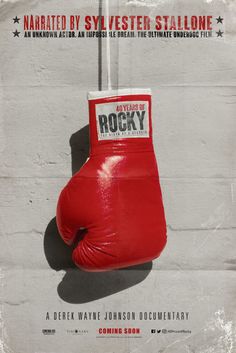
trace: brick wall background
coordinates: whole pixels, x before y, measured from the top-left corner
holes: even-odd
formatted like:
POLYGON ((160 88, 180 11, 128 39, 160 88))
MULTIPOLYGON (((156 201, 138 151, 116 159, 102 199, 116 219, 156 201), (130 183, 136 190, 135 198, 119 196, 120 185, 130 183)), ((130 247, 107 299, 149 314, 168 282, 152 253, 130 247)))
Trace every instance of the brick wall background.
MULTIPOLYGON (((151 265, 105 274, 87 274, 73 268, 70 259, 71 250, 60 241, 55 224, 55 209, 59 192, 74 172, 78 170, 88 156, 88 114, 86 97, 87 91, 98 90, 98 39, 37 39, 13 38, 12 32, 16 28, 23 32, 22 17, 26 14, 98 14, 99 3, 94 0, 48 1, 22 0, 0 2, 0 72, 1 76, 0 95, 0 227, 2 302, 2 332, 0 349, 1 353, 47 353, 104 352, 129 353, 133 352, 198 353, 235 353, 235 332, 233 328, 235 317, 235 288, 236 186, 235 133, 236 73, 235 4, 233 0, 182 0, 110 1, 110 14, 172 14, 176 15, 211 14, 224 17, 223 38, 187 40, 149 39, 111 39, 112 82, 120 87, 151 87, 153 94, 153 113, 154 139, 168 226, 168 245, 162 256, 151 265), (90 333, 79 337, 67 334, 66 330, 77 328, 78 322, 45 321, 46 311, 117 311, 189 311, 191 316, 188 322, 144 322, 143 327, 143 338, 139 340, 96 339, 95 330, 100 324, 95 322, 78 323, 90 333), (191 329, 192 335, 150 335, 150 328, 191 329), (56 328, 56 336, 42 336, 42 328, 56 328), (21 18, 20 25, 14 24, 11 19, 17 15, 21 18)), ((106 67, 104 59, 102 71, 103 85, 105 89, 106 67)), ((103 43, 103 60, 105 55, 103 43)))

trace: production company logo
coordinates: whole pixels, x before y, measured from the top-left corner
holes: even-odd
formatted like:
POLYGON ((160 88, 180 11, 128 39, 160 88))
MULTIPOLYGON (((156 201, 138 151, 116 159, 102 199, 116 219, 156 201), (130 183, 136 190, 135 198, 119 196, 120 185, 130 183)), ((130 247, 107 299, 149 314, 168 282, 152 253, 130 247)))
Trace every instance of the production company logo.
POLYGON ((67 334, 76 335, 81 335, 88 334, 89 331, 86 329, 70 329, 66 330, 67 334))
POLYGON ((45 335, 54 335, 56 332, 56 330, 54 329, 42 329, 42 333, 45 335))

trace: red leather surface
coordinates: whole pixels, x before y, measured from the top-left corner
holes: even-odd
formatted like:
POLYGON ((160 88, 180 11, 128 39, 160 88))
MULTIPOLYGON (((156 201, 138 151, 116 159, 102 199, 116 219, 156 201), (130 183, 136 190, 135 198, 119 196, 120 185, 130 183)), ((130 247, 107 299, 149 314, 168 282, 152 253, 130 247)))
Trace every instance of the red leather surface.
POLYGON ((60 234, 64 241, 69 245, 78 240, 78 244, 73 252, 73 260, 78 267, 87 271, 103 271, 125 267, 147 262, 159 256, 166 243, 166 225, 156 160, 153 148, 152 137, 151 110, 151 95, 145 94, 136 94, 105 98, 93 99, 89 101, 90 147, 90 157, 80 170, 73 176, 60 195, 57 208, 57 223, 60 234), (113 138, 105 140, 99 140, 96 119, 96 110, 99 104, 123 102, 146 102, 149 106, 149 137, 113 138), (86 229, 81 238, 78 232, 82 228, 86 229))

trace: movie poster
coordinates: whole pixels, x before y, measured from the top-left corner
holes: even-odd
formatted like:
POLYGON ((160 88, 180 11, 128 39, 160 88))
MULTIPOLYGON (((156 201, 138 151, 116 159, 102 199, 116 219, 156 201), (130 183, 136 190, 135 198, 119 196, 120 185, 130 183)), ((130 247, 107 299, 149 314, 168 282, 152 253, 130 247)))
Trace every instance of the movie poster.
POLYGON ((235 121, 236 85, 236 5, 234 0, 75 0, 69 1, 5 0, 0 2, 0 158, 1 328, 0 353, 235 353, 236 283, 235 279, 236 211, 236 125, 235 121), (96 188, 91 184, 90 171, 83 169, 80 188, 71 188, 67 199, 63 201, 63 212, 56 216, 59 195, 72 176, 79 172, 89 157, 94 137, 90 119, 93 114, 97 142, 107 147, 112 140, 115 146, 125 139, 133 149, 107 157, 99 165, 93 164, 92 171, 113 185, 105 195, 103 181, 96 188), (107 247, 86 247, 83 254, 74 248, 87 237, 88 226, 92 228, 99 242, 106 229, 126 229, 123 247, 112 238, 114 252, 120 255, 114 266, 107 262, 113 255, 107 247), (77 218, 93 217, 100 223, 81 227, 80 220, 77 225, 82 234, 75 245, 70 242, 74 224, 71 217, 76 212, 77 218), (167 244, 156 242, 156 224, 163 226, 166 219, 167 244), (149 178, 157 160, 160 189, 155 189, 149 178), (144 142, 153 137, 152 163, 141 148, 152 148, 144 142), (125 98, 118 102, 101 100, 112 96, 121 89, 125 98), (165 219, 160 204, 155 203, 155 194, 161 190, 165 219), (120 181, 120 166, 127 162, 120 181), (105 208, 109 218, 100 216, 105 208), (90 253, 90 263, 82 256, 90 253), (119 199, 112 193, 119 188, 119 199), (152 259, 144 254, 153 251, 152 259), (94 271, 95 261, 99 271, 94 271))

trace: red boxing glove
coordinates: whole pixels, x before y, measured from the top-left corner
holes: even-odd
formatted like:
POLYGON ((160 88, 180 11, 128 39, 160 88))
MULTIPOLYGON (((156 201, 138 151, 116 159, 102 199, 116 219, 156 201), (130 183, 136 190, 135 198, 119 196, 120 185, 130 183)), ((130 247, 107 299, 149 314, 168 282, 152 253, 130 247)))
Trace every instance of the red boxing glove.
POLYGON ((72 244, 81 228, 86 228, 85 234, 80 240, 73 252, 73 260, 77 266, 86 271, 103 271, 121 268, 148 262, 159 256, 166 243, 166 226, 157 166, 152 141, 151 106, 151 91, 147 89, 124 89, 116 91, 91 92, 88 96, 89 101, 90 135, 90 157, 80 170, 71 179, 61 193, 57 208, 57 224, 61 236, 68 245, 72 244))

